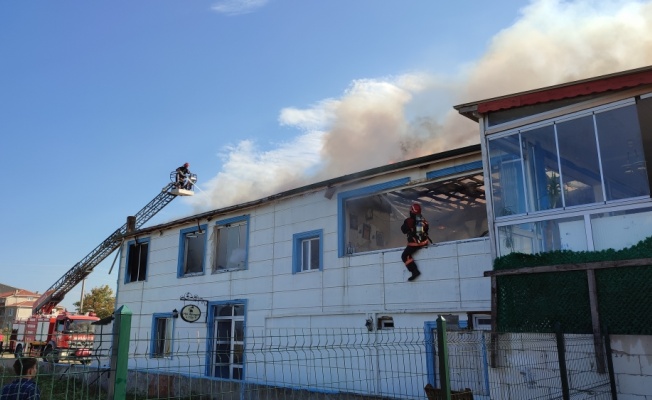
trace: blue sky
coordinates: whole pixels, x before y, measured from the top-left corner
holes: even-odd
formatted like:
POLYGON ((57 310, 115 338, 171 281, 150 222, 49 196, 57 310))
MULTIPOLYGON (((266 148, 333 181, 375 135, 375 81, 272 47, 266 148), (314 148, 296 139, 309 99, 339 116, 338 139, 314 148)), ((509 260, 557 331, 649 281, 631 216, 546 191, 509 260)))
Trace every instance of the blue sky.
MULTIPOLYGON (((387 0, 284 0, 176 1, 166 0, 67 2, 39 1, 0 2, 0 128, 3 140, 0 156, 6 168, 0 236, 0 283, 43 292, 169 183, 169 172, 187 160, 199 176, 198 193, 194 200, 176 199, 149 223, 153 224, 262 196, 323 179, 479 141, 477 127, 452 112, 455 104, 651 64, 652 5, 643 1, 501 1, 488 3, 479 1, 387 0)), ((115 285, 117 270, 108 275, 113 254, 88 277, 86 289, 103 284, 115 285)), ((61 303, 70 308, 79 298, 79 286, 61 303)))

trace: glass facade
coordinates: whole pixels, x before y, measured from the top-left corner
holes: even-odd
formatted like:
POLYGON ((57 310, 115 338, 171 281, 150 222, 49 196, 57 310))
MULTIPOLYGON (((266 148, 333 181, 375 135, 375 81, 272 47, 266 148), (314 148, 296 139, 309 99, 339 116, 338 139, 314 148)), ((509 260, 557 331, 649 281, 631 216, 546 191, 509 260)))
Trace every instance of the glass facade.
MULTIPOLYGON (((507 134, 501 133, 488 140, 489 163, 492 199, 496 225, 498 256, 513 252, 534 253, 557 250, 599 250, 605 246, 600 240, 602 229, 599 222, 604 218, 595 216, 607 206, 633 213, 638 206, 621 205, 625 202, 649 202, 650 188, 643 145, 642 130, 636 104, 632 101, 628 104, 619 104, 612 107, 606 106, 526 126, 507 134)), ((644 239, 648 233, 637 230, 622 231, 627 243, 644 239)))

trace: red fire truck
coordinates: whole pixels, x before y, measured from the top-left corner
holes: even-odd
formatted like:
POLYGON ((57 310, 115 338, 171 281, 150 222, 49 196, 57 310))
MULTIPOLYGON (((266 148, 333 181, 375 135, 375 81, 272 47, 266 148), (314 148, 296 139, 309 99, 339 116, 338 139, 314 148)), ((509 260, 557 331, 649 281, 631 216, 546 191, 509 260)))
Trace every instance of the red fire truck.
POLYGON ((15 338, 11 344, 16 357, 24 356, 42 357, 44 361, 57 363, 61 360, 76 361, 86 364, 91 362, 94 342, 94 327, 91 323, 100 320, 95 314, 81 315, 65 312, 56 316, 51 317, 35 316, 30 317, 26 320, 14 323, 15 338))

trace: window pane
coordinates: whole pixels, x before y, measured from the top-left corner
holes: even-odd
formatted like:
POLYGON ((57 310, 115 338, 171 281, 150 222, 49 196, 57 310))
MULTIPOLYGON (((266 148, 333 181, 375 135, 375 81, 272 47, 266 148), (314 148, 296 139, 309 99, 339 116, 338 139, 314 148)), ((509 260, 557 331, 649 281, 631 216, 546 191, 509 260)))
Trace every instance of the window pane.
POLYGON ((137 251, 138 247, 134 244, 130 244, 128 250, 128 255, 126 273, 126 282, 132 282, 136 281, 137 275, 137 270, 139 257, 137 251))
POLYGON ((137 281, 144 281, 146 277, 147 256, 148 254, 148 243, 143 243, 139 246, 140 248, 138 274, 137 281))
POLYGON ((217 339, 220 341, 227 341, 231 339, 231 320, 229 319, 227 320, 221 320, 217 322, 217 339))
POLYGON ((232 316, 233 311, 233 307, 231 305, 227 305, 225 306, 220 306, 216 307, 216 315, 219 316, 232 316))
POLYGON ((171 355, 172 349, 171 350, 172 340, 172 324, 171 319, 167 318, 166 319, 165 344, 164 349, 165 356, 166 355, 171 355))
POLYGON ((200 233, 194 232, 186 235, 186 241, 185 246, 186 246, 185 273, 197 273, 203 271, 203 266, 205 242, 205 232, 200 233))
POLYGON ((240 321, 236 320, 235 323, 234 341, 243 341, 244 339, 244 321, 240 321))
POLYGON ((217 242, 216 249, 216 262, 214 270, 229 269, 244 269, 246 258, 246 243, 247 223, 240 223, 236 225, 217 227, 218 231, 216 237, 217 242))
POLYGON ((226 235, 225 229, 217 228, 216 237, 216 247, 215 264, 213 268, 214 271, 219 270, 226 269, 227 251, 227 241, 222 237, 226 235))
POLYGON ((510 136, 490 141, 489 144, 489 150, 492 190, 494 205, 496 216, 502 216, 526 213, 524 197, 522 168, 519 139, 518 135, 510 136))
POLYGON ((640 196, 649 196, 650 192, 648 183, 646 167, 642 147, 642 140, 635 106, 633 105, 595 114, 601 158, 602 162, 607 200, 614 200, 640 196))
POLYGON ((310 240, 310 268, 313 269, 319 269, 320 265, 319 264, 320 253, 319 249, 320 245, 319 240, 318 238, 313 238, 315 239, 310 240))
POLYGON ((596 214, 591 216, 591 228, 593 233, 594 249, 598 251, 612 248, 616 250, 620 250, 635 245, 640 241, 652 235, 652 209, 646 209, 642 210, 631 210, 616 212, 596 214))
POLYGON ((233 361, 235 364, 239 364, 241 365, 243 361, 244 347, 242 344, 235 344, 234 346, 233 357, 233 361))
POLYGON ((126 270, 127 276, 126 281, 129 282, 144 281, 146 276, 147 255, 148 243, 136 244, 129 244, 127 266, 126 270))
POLYGON ((215 377, 224 378, 229 378, 229 366, 227 365, 216 365, 215 367, 215 371, 214 375, 215 377))
POLYGON ((498 244, 500 255, 503 256, 512 252, 517 252, 529 254, 559 250, 588 251, 585 226, 583 217, 570 218, 502 226, 498 228, 498 244))
POLYGON ((522 133, 523 153, 528 201, 528 211, 536 211, 558 208, 562 207, 559 169, 553 124, 522 133))
POLYGON ((303 240, 302 243, 302 250, 301 254, 302 254, 301 268, 302 272, 310 269, 310 240, 303 240))
POLYGON ((233 308, 233 315, 236 316, 244 316, 244 305, 240 304, 234 304, 232 308, 233 308))
POLYGON ((595 132, 593 120, 592 115, 556 124, 564 192, 565 207, 604 201, 603 196, 595 132))
POLYGON ((155 325, 156 328, 154 342, 154 350, 153 352, 155 357, 160 357, 169 356, 171 353, 171 348, 172 326, 171 322, 169 318, 156 318, 155 325))

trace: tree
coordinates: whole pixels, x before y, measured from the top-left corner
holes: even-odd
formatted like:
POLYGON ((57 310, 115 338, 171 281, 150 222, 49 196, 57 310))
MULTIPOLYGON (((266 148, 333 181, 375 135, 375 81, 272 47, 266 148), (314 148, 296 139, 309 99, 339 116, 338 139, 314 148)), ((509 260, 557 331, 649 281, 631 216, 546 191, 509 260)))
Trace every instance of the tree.
POLYGON ((107 285, 103 285, 103 286, 92 288, 90 292, 83 297, 83 306, 80 311, 80 302, 75 302, 74 305, 80 313, 95 312, 99 318, 104 318, 110 316, 114 311, 115 297, 111 288, 107 285))

